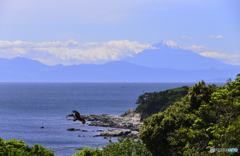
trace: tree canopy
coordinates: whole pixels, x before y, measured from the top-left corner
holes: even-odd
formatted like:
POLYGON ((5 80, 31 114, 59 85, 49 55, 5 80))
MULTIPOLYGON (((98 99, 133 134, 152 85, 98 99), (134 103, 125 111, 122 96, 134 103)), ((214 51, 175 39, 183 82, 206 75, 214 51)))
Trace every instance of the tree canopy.
POLYGON ((151 156, 151 153, 147 150, 145 145, 139 140, 135 141, 134 140, 133 138, 128 138, 124 139, 122 138, 118 138, 118 142, 115 142, 115 143, 110 140, 109 141, 110 143, 104 147, 101 147, 104 149, 100 150, 97 148, 85 148, 79 153, 75 153, 74 156, 151 156))
POLYGON ((12 139, 4 141, 4 139, 2 138, 0 138, 0 155, 3 156, 31 156, 35 155, 44 156, 54 156, 54 152, 53 150, 49 150, 45 148, 45 147, 41 145, 36 144, 35 143, 33 147, 29 147, 24 141, 20 140, 12 139))
MULTIPOLYGON (((161 155, 210 155, 210 147, 219 148, 236 148, 240 149, 240 140, 239 142, 240 134, 240 75, 238 75, 235 81, 228 82, 226 86, 217 86, 214 84, 206 86, 205 82, 202 81, 189 88, 189 92, 182 100, 182 102, 178 102, 172 106, 169 107, 166 111, 155 114, 147 119, 143 120, 143 125, 140 129, 140 137, 147 148, 154 156, 161 155)), ((220 153, 223 155, 233 155, 237 153, 220 153)))

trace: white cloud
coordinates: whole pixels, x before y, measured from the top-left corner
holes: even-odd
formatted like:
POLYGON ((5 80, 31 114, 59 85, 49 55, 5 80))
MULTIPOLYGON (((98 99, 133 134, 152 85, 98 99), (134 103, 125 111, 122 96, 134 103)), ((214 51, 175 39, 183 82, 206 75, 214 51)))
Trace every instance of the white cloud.
POLYGON ((221 35, 216 36, 212 35, 208 36, 211 38, 223 38, 223 36, 221 35))
POLYGON ((230 55, 225 53, 221 54, 217 52, 201 52, 203 53, 198 53, 203 56, 208 57, 214 58, 227 64, 236 65, 240 65, 240 55, 236 54, 234 55, 230 55))
MULTIPOLYGON (((188 38, 185 36, 181 36, 181 38, 186 39, 188 38)), ((192 40, 194 38, 191 37, 187 37, 192 40)))
POLYGON ((67 65, 71 64, 90 63, 98 63, 105 62, 113 60, 119 60, 122 58, 132 56, 132 54, 136 54, 146 49, 150 48, 155 49, 149 44, 141 44, 135 41, 122 40, 105 42, 101 43, 93 42, 89 42, 85 44, 81 44, 74 40, 70 40, 65 42, 48 42, 36 43, 20 41, 11 42, 7 41, 0 41, 0 57, 7 58, 11 58, 19 56, 38 60, 42 62, 50 65, 61 64, 67 65))
POLYGON ((67 46, 71 44, 72 45, 79 45, 79 43, 73 40, 66 41, 65 43, 59 42, 61 41, 55 42, 47 42, 37 43, 27 42, 18 40, 13 42, 5 41, 0 41, 0 48, 3 47, 30 47, 28 48, 33 47, 62 47, 67 46))
POLYGON ((218 36, 215 37, 217 38, 223 38, 223 36, 222 35, 218 35, 218 36))
POLYGON ((240 55, 236 54, 235 55, 231 55, 224 53, 220 53, 219 54, 220 50, 217 51, 213 49, 200 45, 201 46, 193 45, 192 46, 182 47, 181 48, 185 50, 190 50, 199 54, 200 55, 207 57, 213 58, 227 64, 234 65, 240 65, 240 55))
MULTIPOLYGON (((115 40, 107 42, 97 43, 99 42, 88 42, 85 44, 81 44, 75 40, 71 40, 64 42, 56 41, 58 42, 49 42, 35 43, 22 41, 18 40, 13 42, 7 41, 0 41, 0 57, 5 58, 24 57, 41 61, 42 63, 50 65, 62 64, 66 65, 86 63, 92 63, 96 64, 103 63, 110 61, 119 60, 126 57, 130 57, 141 52, 146 49, 156 49, 153 47, 148 43, 142 44, 136 41, 120 40, 115 40)), ((199 46, 195 45, 184 47, 173 41, 169 40, 163 40, 162 44, 172 48, 180 48, 186 50, 190 50, 199 54, 206 57, 210 57, 218 60, 228 64, 236 65, 240 65, 240 55, 236 54, 234 55, 224 54, 218 53, 221 51, 217 51, 202 45, 199 46)))
POLYGON ((225 53, 223 54, 221 54, 217 52, 201 52, 203 53, 198 53, 201 55, 206 57, 217 58, 231 59, 236 58, 240 58, 240 55, 234 54, 236 55, 229 55, 225 53))
POLYGON ((205 51, 214 51, 212 49, 201 45, 200 46, 194 45, 190 46, 182 47, 181 48, 185 50, 190 50, 197 53, 205 51))

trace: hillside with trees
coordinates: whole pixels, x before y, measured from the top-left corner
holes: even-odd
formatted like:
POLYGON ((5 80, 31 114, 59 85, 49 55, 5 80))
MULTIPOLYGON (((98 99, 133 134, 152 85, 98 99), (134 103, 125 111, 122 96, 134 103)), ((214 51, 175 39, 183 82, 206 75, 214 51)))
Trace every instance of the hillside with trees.
POLYGON ((154 92, 144 93, 142 96, 141 94, 137 100, 136 104, 138 104, 138 107, 136 108, 136 112, 141 113, 139 112, 143 112, 151 115, 156 113, 165 111, 168 107, 176 103, 176 102, 180 102, 185 95, 187 95, 189 88, 188 86, 184 86, 182 87, 173 89, 165 90, 167 91, 154 92))
MULTIPOLYGON (((182 102, 178 102, 174 105, 169 107, 166 111, 157 113, 143 121, 144 125, 140 129, 140 138, 146 146, 149 151, 155 156, 160 155, 164 156, 173 155, 210 155, 210 148, 235 148, 240 149, 240 75, 239 73, 234 81, 229 81, 226 86, 217 86, 214 84, 206 86, 205 82, 202 81, 189 88, 188 94, 183 98, 182 102)), ((236 153, 222 152, 221 155, 235 155, 240 153, 236 153)))

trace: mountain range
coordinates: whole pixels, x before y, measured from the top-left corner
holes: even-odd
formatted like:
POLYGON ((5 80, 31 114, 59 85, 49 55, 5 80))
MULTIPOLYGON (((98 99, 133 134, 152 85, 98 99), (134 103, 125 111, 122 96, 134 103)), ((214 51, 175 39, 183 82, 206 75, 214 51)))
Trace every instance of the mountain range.
POLYGON ((202 80, 214 82, 226 82, 227 79, 236 77, 236 75, 240 73, 240 66, 228 65, 214 59, 205 57, 202 56, 189 50, 183 50, 177 45, 168 43, 168 41, 162 41, 152 46, 156 47, 156 49, 148 49, 134 55, 121 61, 114 61, 99 65, 93 64, 84 64, 63 66, 63 65, 48 66, 38 61, 20 57, 18 57, 11 59, 6 59, 0 58, 0 82, 197 82, 202 80))

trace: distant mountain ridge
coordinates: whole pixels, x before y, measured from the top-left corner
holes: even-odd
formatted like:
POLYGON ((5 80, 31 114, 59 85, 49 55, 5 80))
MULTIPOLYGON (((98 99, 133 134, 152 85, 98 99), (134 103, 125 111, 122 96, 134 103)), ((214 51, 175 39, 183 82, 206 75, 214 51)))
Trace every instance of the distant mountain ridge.
POLYGON ((37 60, 33 60, 21 57, 16 57, 12 59, 8 59, 0 58, 0 70, 1 72, 15 74, 20 75, 24 75, 35 76, 42 72, 44 72, 54 70, 65 66, 61 65, 50 66, 43 64, 37 60))
POLYGON ((129 57, 124 59, 124 61, 135 64, 148 67, 165 68, 175 69, 180 70, 200 70, 214 68, 222 70, 223 69, 240 69, 240 66, 234 65, 229 65, 219 61, 212 58, 202 56, 196 53, 189 50, 186 50, 182 49, 180 45, 173 41, 169 40, 164 40, 160 42, 153 45, 152 46, 157 48, 155 49, 148 49, 144 50, 140 53, 133 55, 133 57, 129 57))
POLYGON ((219 81, 225 82, 229 78, 235 78, 238 73, 240 73, 238 69, 219 70, 215 68, 204 70, 181 70, 162 68, 152 68, 138 65, 123 61, 115 61, 100 65, 90 64, 71 65, 67 66, 60 65, 52 66, 45 65, 36 60, 32 60, 25 58, 19 58, 7 59, 0 59, 0 82, 197 82, 202 80, 219 81))

